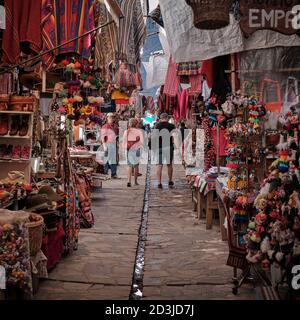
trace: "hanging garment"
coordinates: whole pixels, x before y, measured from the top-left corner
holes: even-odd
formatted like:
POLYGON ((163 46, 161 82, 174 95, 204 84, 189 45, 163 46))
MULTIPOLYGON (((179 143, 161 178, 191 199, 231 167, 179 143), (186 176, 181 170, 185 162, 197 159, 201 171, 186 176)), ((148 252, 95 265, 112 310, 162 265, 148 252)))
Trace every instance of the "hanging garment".
POLYGON ((120 20, 119 33, 119 49, 118 58, 122 60, 127 62, 131 71, 136 72, 138 71, 138 65, 140 62, 140 51, 146 37, 146 29, 144 21, 142 9, 140 1, 132 0, 118 0, 122 11, 125 16, 120 20))
MULTIPOLYGON (((116 62, 117 40, 117 28, 115 24, 110 24, 105 27, 98 32, 96 36, 95 51, 95 67, 101 69, 102 76, 109 82, 111 78, 109 67, 112 63, 114 66, 116 62)), ((105 24, 107 22, 113 20, 110 14, 106 8, 105 4, 98 2, 97 7, 96 21, 98 26, 105 24)))
POLYGON ((179 92, 180 81, 178 76, 177 75, 176 64, 172 62, 172 57, 170 57, 169 62, 164 89, 164 94, 168 95, 172 97, 175 97, 179 92))
POLYGON ((283 112, 287 112, 290 111, 290 107, 299 103, 299 83, 297 78, 293 77, 288 77, 287 81, 286 79, 286 84, 284 100, 283 108, 283 112))
POLYGON ((179 115, 179 119, 181 120, 188 119, 189 111, 189 101, 188 90, 186 89, 179 93, 178 94, 179 115))
POLYGON ((202 87, 202 94, 204 101, 205 101, 210 98, 212 89, 210 88, 209 87, 206 80, 204 82, 203 80, 202 87))
POLYGON ((192 75, 194 76, 190 76, 189 78, 191 86, 188 90, 189 95, 192 96, 199 96, 199 95, 202 91, 202 86, 201 75, 192 75))
POLYGON ((159 3, 158 5, 154 10, 149 13, 150 18, 152 19, 158 24, 162 27, 164 27, 163 19, 162 16, 160 8, 160 7, 159 3))
POLYGON ((6 12, 6 28, 3 33, 2 47, 3 51, 3 61, 10 64, 16 64, 20 58, 21 52, 28 54, 36 54, 40 53, 42 45, 40 25, 41 21, 41 0, 23 0, 19 1, 11 0, 5 0, 4 4, 6 12))
MULTIPOLYGON (((95 10, 96 8, 93 0, 42 0, 42 21, 41 25, 42 29, 43 45, 43 50, 49 50, 83 34, 94 29, 96 27, 95 18, 95 10)), ((88 59, 91 54, 91 49, 93 34, 89 34, 66 45, 49 54, 45 54, 42 58, 45 66, 49 69, 52 65, 55 59, 55 57, 61 54, 78 54, 84 58, 88 59)))
POLYGON ((176 65, 177 73, 178 76, 182 76, 186 75, 190 76, 193 75, 197 75, 200 73, 201 69, 201 62, 199 61, 195 61, 193 62, 186 62, 180 63, 176 65))
POLYGON ((213 87, 213 80, 214 66, 213 59, 208 60, 202 61, 201 69, 200 73, 204 76, 207 82, 208 87, 211 88, 213 87))
POLYGON ((3 73, 5 74, 0 74, 0 94, 11 94, 13 90, 13 77, 11 73, 3 73))
MULTIPOLYGON (((219 154, 222 158, 223 157, 227 155, 226 151, 227 143, 228 143, 225 133, 226 135, 226 130, 222 128, 220 128, 220 137, 219 154)), ((212 128, 211 129, 211 137, 215 152, 217 153, 217 129, 218 128, 214 127, 212 128)))

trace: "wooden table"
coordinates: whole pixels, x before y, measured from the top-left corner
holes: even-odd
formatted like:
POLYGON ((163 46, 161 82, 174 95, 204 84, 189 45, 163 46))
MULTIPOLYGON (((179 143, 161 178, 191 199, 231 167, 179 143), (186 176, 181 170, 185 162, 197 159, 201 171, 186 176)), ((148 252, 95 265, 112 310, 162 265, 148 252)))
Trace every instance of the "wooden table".
POLYGON ((222 193, 222 189, 219 183, 217 181, 216 186, 216 191, 218 199, 217 200, 219 212, 220 225, 221 235, 223 241, 227 241, 228 240, 228 236, 226 228, 225 229, 224 225, 226 214, 224 199, 224 194, 222 193))
POLYGON ((227 241, 227 231, 224 226, 225 219, 226 213, 224 207, 221 203, 219 203, 218 197, 214 189, 210 190, 206 190, 200 186, 200 188, 195 187, 192 191, 192 198, 194 205, 194 210, 196 213, 196 220, 200 220, 204 218, 206 219, 206 229, 208 230, 212 229, 213 225, 213 218, 214 210, 218 210, 219 214, 220 229, 222 241, 227 241))

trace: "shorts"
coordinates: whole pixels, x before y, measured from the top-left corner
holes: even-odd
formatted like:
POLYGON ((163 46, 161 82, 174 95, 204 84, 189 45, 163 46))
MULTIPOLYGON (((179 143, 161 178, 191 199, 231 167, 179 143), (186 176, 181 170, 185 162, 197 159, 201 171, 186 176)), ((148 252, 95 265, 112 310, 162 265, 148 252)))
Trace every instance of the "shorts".
POLYGON ((173 162, 174 156, 174 148, 165 148, 163 149, 159 149, 158 156, 158 164, 156 161, 156 164, 161 165, 168 164, 166 165, 174 163, 173 162))
POLYGON ((140 149, 136 149, 138 150, 128 150, 127 153, 127 162, 128 166, 134 167, 133 168, 138 166, 140 161, 141 154, 140 149))

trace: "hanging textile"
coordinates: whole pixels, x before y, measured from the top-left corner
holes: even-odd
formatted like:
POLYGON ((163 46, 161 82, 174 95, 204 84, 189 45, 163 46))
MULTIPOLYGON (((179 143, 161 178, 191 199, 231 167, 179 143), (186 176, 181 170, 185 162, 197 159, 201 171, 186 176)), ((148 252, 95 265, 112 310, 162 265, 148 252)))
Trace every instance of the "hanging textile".
POLYGON ((119 0, 119 3, 124 16, 120 21, 119 34, 119 59, 126 61, 133 72, 137 72, 138 68, 137 67, 140 61, 140 51, 144 42, 146 35, 146 29, 144 21, 142 9, 140 1, 132 0, 119 0))
POLYGON ((207 84, 209 88, 212 88, 213 84, 213 78, 214 68, 213 59, 209 59, 211 60, 206 60, 202 62, 201 69, 200 74, 201 72, 201 75, 205 76, 207 84))
MULTIPOLYGON (((111 64, 115 65, 116 60, 117 40, 117 28, 115 24, 110 24, 97 33, 96 37, 95 50, 95 67, 102 69, 102 75, 107 81, 111 81, 111 77, 109 68, 111 64)), ((97 10, 96 19, 98 26, 105 24, 107 22, 113 20, 110 14, 106 8, 105 4, 97 2, 97 10)))
POLYGON ((191 95, 198 96, 202 91, 202 86, 201 75, 192 75, 194 76, 190 76, 189 78, 191 86, 188 90, 190 96, 191 95))
POLYGON ((6 13, 6 28, 3 33, 2 47, 3 51, 3 61, 10 64, 17 64, 22 51, 27 54, 39 54, 42 46, 40 26, 41 20, 41 0, 23 0, 19 1, 11 0, 5 0, 4 4, 6 13))
POLYGON ((177 75, 176 64, 172 62, 172 57, 170 57, 169 62, 164 89, 164 93, 167 95, 174 97, 176 96, 179 91, 180 81, 178 76, 177 75))
POLYGON ((180 63, 176 65, 177 73, 178 76, 182 76, 186 75, 190 76, 193 75, 197 75, 200 73, 201 67, 201 62, 199 61, 195 61, 193 62, 186 62, 180 63))
POLYGON ((179 112, 179 118, 180 120, 187 119, 189 118, 189 114, 188 116, 189 110, 189 101, 188 90, 186 89, 179 93, 178 94, 178 102, 180 114, 179 112))
MULTIPOLYGON (((42 23, 43 50, 49 50, 83 34, 95 28, 96 27, 95 18, 95 10, 96 8, 93 0, 42 0, 42 23)), ((61 54, 78 54, 84 58, 89 58, 91 53, 91 48, 93 35, 90 34, 59 48, 54 52, 44 55, 43 58, 44 65, 49 69, 52 65, 55 59, 55 57, 61 54)))

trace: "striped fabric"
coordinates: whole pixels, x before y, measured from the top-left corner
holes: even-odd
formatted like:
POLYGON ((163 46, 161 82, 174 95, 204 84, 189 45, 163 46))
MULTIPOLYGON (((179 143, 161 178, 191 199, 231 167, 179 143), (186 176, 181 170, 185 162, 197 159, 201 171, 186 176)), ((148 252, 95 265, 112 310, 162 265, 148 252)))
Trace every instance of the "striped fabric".
POLYGON ((202 90, 202 86, 201 75, 196 75, 194 76, 190 76, 189 78, 191 86, 188 91, 189 91, 189 95, 195 96, 194 95, 198 96, 201 92, 202 90))
MULTIPOLYGON (((95 47, 95 67, 102 69, 102 75, 107 81, 111 81, 111 77, 109 67, 112 63, 114 66, 116 61, 117 43, 117 34, 118 30, 115 24, 110 24, 97 33, 95 47)), ((113 20, 105 5, 98 2, 97 5, 97 10, 96 19, 98 26, 99 26, 107 22, 113 20)))
MULTIPOLYGON (((94 0, 42 0, 42 35, 44 44, 43 49, 47 50, 51 49, 83 34, 95 28, 95 7, 94 0)), ((47 55, 43 55, 43 61, 48 70, 52 65, 57 55, 61 54, 78 54, 85 58, 89 58, 91 53, 92 35, 91 34, 82 38, 70 43, 47 55)))
POLYGON ((140 61, 140 51, 145 39, 146 31, 141 4, 140 0, 119 0, 119 3, 124 16, 120 21, 119 40, 119 59, 127 62, 132 72, 137 72, 140 61))
POLYGON ((172 97, 176 97, 179 92, 180 81, 178 75, 177 77, 177 73, 176 64, 172 62, 172 57, 170 57, 169 62, 169 64, 166 79, 164 89, 164 94, 168 95, 172 97))

